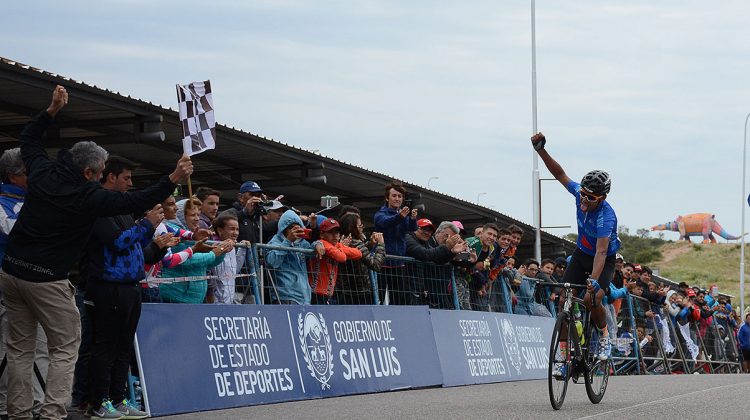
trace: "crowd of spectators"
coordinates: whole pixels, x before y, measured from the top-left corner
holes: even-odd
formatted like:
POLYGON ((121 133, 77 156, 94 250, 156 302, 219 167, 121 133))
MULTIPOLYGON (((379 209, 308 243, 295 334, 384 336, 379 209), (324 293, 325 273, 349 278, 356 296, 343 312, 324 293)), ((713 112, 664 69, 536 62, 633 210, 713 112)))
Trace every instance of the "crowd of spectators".
POLYGON ((618 253, 615 274, 607 308, 610 339, 617 344, 614 356, 619 357, 634 357, 635 345, 643 358, 640 367, 642 371, 652 373, 683 373, 710 372, 713 368, 710 364, 722 361, 737 363, 741 360, 739 352, 743 345, 738 333, 742 323, 739 316, 732 306, 730 298, 720 294, 717 286, 713 285, 706 289, 683 282, 674 287, 654 279, 653 272, 648 266, 625 261, 618 253), (622 299, 629 295, 630 300, 622 299))
MULTIPOLYGON (((519 260, 515 254, 525 232, 518 225, 500 226, 490 221, 468 232, 461 221, 434 221, 422 216, 406 198, 407 190, 395 180, 383 188, 383 204, 372 219, 364 222, 359 208, 344 204, 336 215, 302 214, 278 196, 270 200, 257 182, 247 181, 239 186, 236 203, 220 212, 222 193, 203 186, 191 197, 176 197, 176 186, 193 172, 189 157, 180 158, 173 173, 141 191, 130 192, 137 163, 111 155, 93 142, 79 142, 53 160, 47 156, 41 136, 67 102, 67 92, 56 87, 50 107, 34 118, 20 136, 20 148, 8 150, 0 157, 0 254, 2 258, 0 324, 8 365, 0 387, 0 416, 64 418, 67 406, 86 407, 99 419, 146 416, 126 395, 126 384, 142 302, 228 304, 249 303, 351 305, 427 305, 433 308, 485 311, 552 317, 559 299, 553 286, 539 287, 539 282, 560 282, 569 262, 563 257, 519 260), (46 379, 46 396, 42 393, 32 375, 34 365, 46 379)), ((694 362, 717 354, 702 354, 697 343, 719 329, 739 339, 741 355, 750 356, 750 316, 741 324, 728 298, 719 295, 717 287, 704 290, 681 284, 678 291, 652 281, 649 267, 627 262, 618 253, 615 277, 607 303, 610 338, 633 344, 620 346, 621 355, 628 355, 635 344, 649 357, 682 349, 694 362), (668 325, 677 326, 678 339, 669 329, 668 325)), ((655 363, 653 358, 643 362, 645 370, 655 363)))

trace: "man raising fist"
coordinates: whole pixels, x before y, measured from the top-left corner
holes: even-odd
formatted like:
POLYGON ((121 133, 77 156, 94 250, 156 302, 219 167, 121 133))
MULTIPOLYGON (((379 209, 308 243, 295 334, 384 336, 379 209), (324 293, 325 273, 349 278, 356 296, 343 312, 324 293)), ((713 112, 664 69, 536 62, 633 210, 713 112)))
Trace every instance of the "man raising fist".
POLYGON ((27 124, 19 137, 21 153, 28 174, 28 188, 24 207, 10 234, 0 276, 0 283, 5 295, 9 325, 8 348, 8 415, 12 418, 30 418, 32 402, 31 381, 35 341, 25 338, 35 336, 38 322, 47 334, 50 364, 46 380, 47 394, 40 413, 42 418, 62 418, 66 416, 65 404, 70 392, 80 338, 80 321, 74 298, 74 288, 68 279, 70 269, 80 257, 98 217, 145 212, 171 194, 177 184, 193 172, 192 164, 187 156, 180 158, 174 171, 146 189, 136 192, 122 192, 103 189, 100 183, 108 153, 94 142, 84 141, 76 143, 68 150, 61 151, 56 161, 49 158, 41 138, 46 129, 54 124, 54 118, 68 102, 68 93, 64 87, 58 86, 54 89, 50 105, 27 124))

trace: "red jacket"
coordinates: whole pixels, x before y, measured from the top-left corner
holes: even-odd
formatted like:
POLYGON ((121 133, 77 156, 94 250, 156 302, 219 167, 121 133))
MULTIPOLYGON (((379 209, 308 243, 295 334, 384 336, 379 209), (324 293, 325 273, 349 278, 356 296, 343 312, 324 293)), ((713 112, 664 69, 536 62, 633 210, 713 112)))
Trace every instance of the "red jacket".
POLYGON ((362 254, 359 249, 345 246, 339 242, 334 245, 327 241, 321 239, 319 242, 323 244, 325 249, 325 254, 321 259, 315 258, 308 260, 308 279, 313 293, 329 297, 333 295, 338 273, 338 264, 343 263, 348 260, 358 260, 362 258, 362 254))

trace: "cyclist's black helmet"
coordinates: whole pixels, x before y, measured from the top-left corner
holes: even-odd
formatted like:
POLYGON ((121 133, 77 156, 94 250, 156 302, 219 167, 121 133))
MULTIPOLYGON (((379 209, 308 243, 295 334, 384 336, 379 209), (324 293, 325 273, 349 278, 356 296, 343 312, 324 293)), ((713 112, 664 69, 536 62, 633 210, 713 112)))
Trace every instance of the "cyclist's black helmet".
POLYGON ((580 185, 587 191, 593 194, 600 195, 608 194, 610 192, 611 184, 611 180, 609 175, 607 172, 600 170, 593 170, 586 174, 583 178, 580 185))

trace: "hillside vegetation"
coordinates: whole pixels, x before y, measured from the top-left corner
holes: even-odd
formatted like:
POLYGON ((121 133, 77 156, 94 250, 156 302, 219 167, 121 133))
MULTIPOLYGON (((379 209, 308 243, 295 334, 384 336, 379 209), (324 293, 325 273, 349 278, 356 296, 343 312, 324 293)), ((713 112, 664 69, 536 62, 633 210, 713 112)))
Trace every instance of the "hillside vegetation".
MULTIPOLYGON (((659 269, 660 275, 675 281, 684 281, 691 285, 707 287, 714 283, 718 285, 721 292, 739 297, 739 289, 740 244, 693 244, 682 242, 678 243, 673 242, 663 245, 660 249, 663 255, 662 259, 651 264, 659 269)), ((750 252, 746 246, 745 257, 746 261, 745 274, 746 286, 745 301, 749 303, 750 275, 748 268, 750 261, 750 252)))

